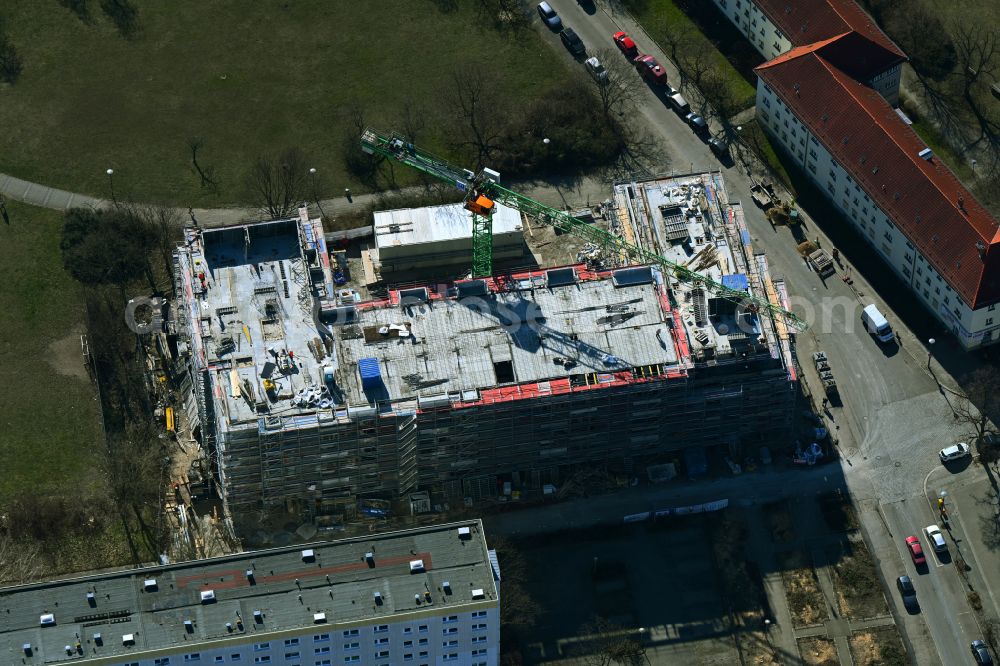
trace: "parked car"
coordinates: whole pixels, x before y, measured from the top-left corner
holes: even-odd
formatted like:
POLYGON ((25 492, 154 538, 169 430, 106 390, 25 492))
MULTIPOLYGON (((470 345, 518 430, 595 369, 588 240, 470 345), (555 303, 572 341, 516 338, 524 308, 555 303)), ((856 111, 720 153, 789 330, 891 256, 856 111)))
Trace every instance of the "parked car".
POLYGON ((947 545, 940 528, 936 525, 931 525, 923 528, 928 540, 932 545, 935 551, 939 553, 947 552, 947 545))
POLYGON ((592 57, 585 60, 585 65, 593 78, 600 83, 606 83, 608 79, 608 72, 604 66, 597 57, 592 57))
POLYGON ((965 443, 958 443, 945 448, 939 451, 939 457, 942 463, 950 462, 970 455, 971 453, 970 447, 965 443))
POLYGON ((639 55, 637 47, 634 41, 624 32, 620 31, 613 34, 613 39, 616 45, 623 54, 629 58, 633 59, 639 55))
POLYGON ((538 3, 537 10, 544 23, 552 30, 562 30, 562 20, 548 2, 543 2, 538 3))
POLYGON ((686 100, 678 91, 668 87, 667 96, 667 103, 682 117, 684 117, 691 112, 689 103, 686 100))
POLYGON ((570 28, 564 28, 560 33, 560 37, 563 43, 566 47, 576 58, 584 55, 586 51, 584 44, 577 34, 570 28))
POLYGON ((697 134, 702 134, 708 131, 708 126, 707 122, 700 114, 692 112, 686 115, 685 120, 697 134))
POLYGON ((977 664, 981 666, 992 666, 994 663, 987 644, 981 639, 977 639, 971 642, 971 650, 977 664))
POLYGON ((652 55, 641 55, 632 61, 643 78, 650 84, 667 86, 668 76, 665 70, 652 55))
POLYGON ((904 575, 897 578, 897 584, 904 606, 908 609, 914 609, 918 608, 916 592, 910 577, 904 575))
POLYGON ((717 137, 713 137, 709 139, 708 144, 712 152, 721 160, 729 156, 729 147, 727 143, 723 138, 717 137))
POLYGON ((906 545, 915 566, 919 566, 927 564, 919 539, 915 536, 908 536, 905 540, 906 545))

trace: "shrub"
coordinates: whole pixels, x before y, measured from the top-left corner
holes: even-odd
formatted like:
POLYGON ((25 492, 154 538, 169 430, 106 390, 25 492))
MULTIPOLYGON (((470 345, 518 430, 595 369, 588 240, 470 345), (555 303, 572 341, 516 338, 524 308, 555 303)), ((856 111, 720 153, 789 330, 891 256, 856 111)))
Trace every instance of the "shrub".
POLYGON ((0 79, 10 84, 16 83, 23 70, 23 61, 16 49, 3 35, 0 35, 0 79))

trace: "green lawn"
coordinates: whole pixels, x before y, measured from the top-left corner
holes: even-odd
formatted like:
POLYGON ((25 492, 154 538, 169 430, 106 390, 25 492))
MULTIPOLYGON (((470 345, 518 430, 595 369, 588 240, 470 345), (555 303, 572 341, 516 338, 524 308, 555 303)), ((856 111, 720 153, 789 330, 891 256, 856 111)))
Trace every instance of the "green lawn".
POLYGON ((27 494, 59 493, 66 487, 86 487, 96 483, 93 475, 100 439, 95 390, 83 373, 79 341, 83 317, 80 289, 62 268, 59 247, 61 214, 10 202, 6 203, 11 220, 9 227, 0 222, 0 264, 6 267, 0 302, 3 324, 0 328, 0 449, 4 472, 0 477, 0 504, 27 494))
POLYGON ((120 36, 94 0, 89 3, 92 20, 85 23, 54 0, 7 0, 0 7, 7 33, 24 58, 24 73, 13 87, 0 88, 0 171, 63 188, 107 197, 107 167, 114 167, 116 195, 183 205, 210 206, 243 201, 242 177, 252 159, 262 151, 297 145, 307 152, 331 192, 361 185, 346 179, 341 148, 352 127, 350 108, 363 108, 368 123, 390 128, 402 125, 402 107, 408 99, 427 126, 419 142, 429 150, 444 152, 453 113, 447 98, 456 67, 479 63, 497 78, 497 89, 512 100, 528 100, 557 92, 567 72, 532 28, 509 34, 483 24, 474 1, 457 2, 455 11, 441 11, 447 4, 430 0, 386 0, 376 3, 318 0, 212 0, 131 0, 138 8, 139 35, 128 40, 120 36), (214 168, 221 187, 217 196, 203 190, 190 164, 188 139, 197 135, 205 140, 198 162, 214 168))
MULTIPOLYGON (((740 100, 739 109, 746 109, 755 103, 755 88, 734 66, 703 31, 701 27, 673 0, 628 0, 626 4, 635 18, 641 23, 643 27, 660 45, 668 53, 663 40, 664 26, 670 25, 690 34, 691 38, 706 45, 712 55, 714 63, 731 87, 735 99, 740 100)), ((713 9, 708 7, 704 16, 715 19, 720 32, 730 39, 734 34, 736 39, 747 42, 734 28, 726 23, 725 18, 713 9), (719 16, 713 16, 706 12, 714 12, 719 16)), ((746 59, 747 55, 746 51, 753 51, 752 47, 740 51, 741 57, 746 59)), ((707 3, 708 0, 694 0, 707 3)))

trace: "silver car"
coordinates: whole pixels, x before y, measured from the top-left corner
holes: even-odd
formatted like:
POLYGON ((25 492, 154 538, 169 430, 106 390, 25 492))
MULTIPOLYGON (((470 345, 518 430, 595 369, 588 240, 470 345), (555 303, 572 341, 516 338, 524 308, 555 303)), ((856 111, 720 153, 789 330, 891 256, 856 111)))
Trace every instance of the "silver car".
POLYGON ((965 443, 958 443, 945 448, 939 451, 939 457, 942 463, 945 463, 971 455, 970 447, 965 443))

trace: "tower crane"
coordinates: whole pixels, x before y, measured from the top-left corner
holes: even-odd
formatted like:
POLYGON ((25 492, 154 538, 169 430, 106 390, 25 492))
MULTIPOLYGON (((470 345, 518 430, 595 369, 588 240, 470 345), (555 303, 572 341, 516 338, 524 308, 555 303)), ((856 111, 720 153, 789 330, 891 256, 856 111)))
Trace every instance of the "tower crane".
POLYGON ((560 231, 587 241, 636 263, 654 264, 680 282, 700 285, 714 296, 728 300, 760 314, 782 320, 792 329, 802 331, 808 326, 804 320, 768 300, 740 290, 733 289, 646 249, 636 246, 609 232, 501 186, 498 172, 485 168, 477 173, 451 165, 446 161, 418 148, 398 134, 386 135, 368 127, 361 137, 362 150, 369 154, 377 154, 405 164, 453 185, 465 194, 464 206, 473 216, 472 251, 472 277, 485 277, 492 274, 492 216, 497 202, 501 203, 560 231))

